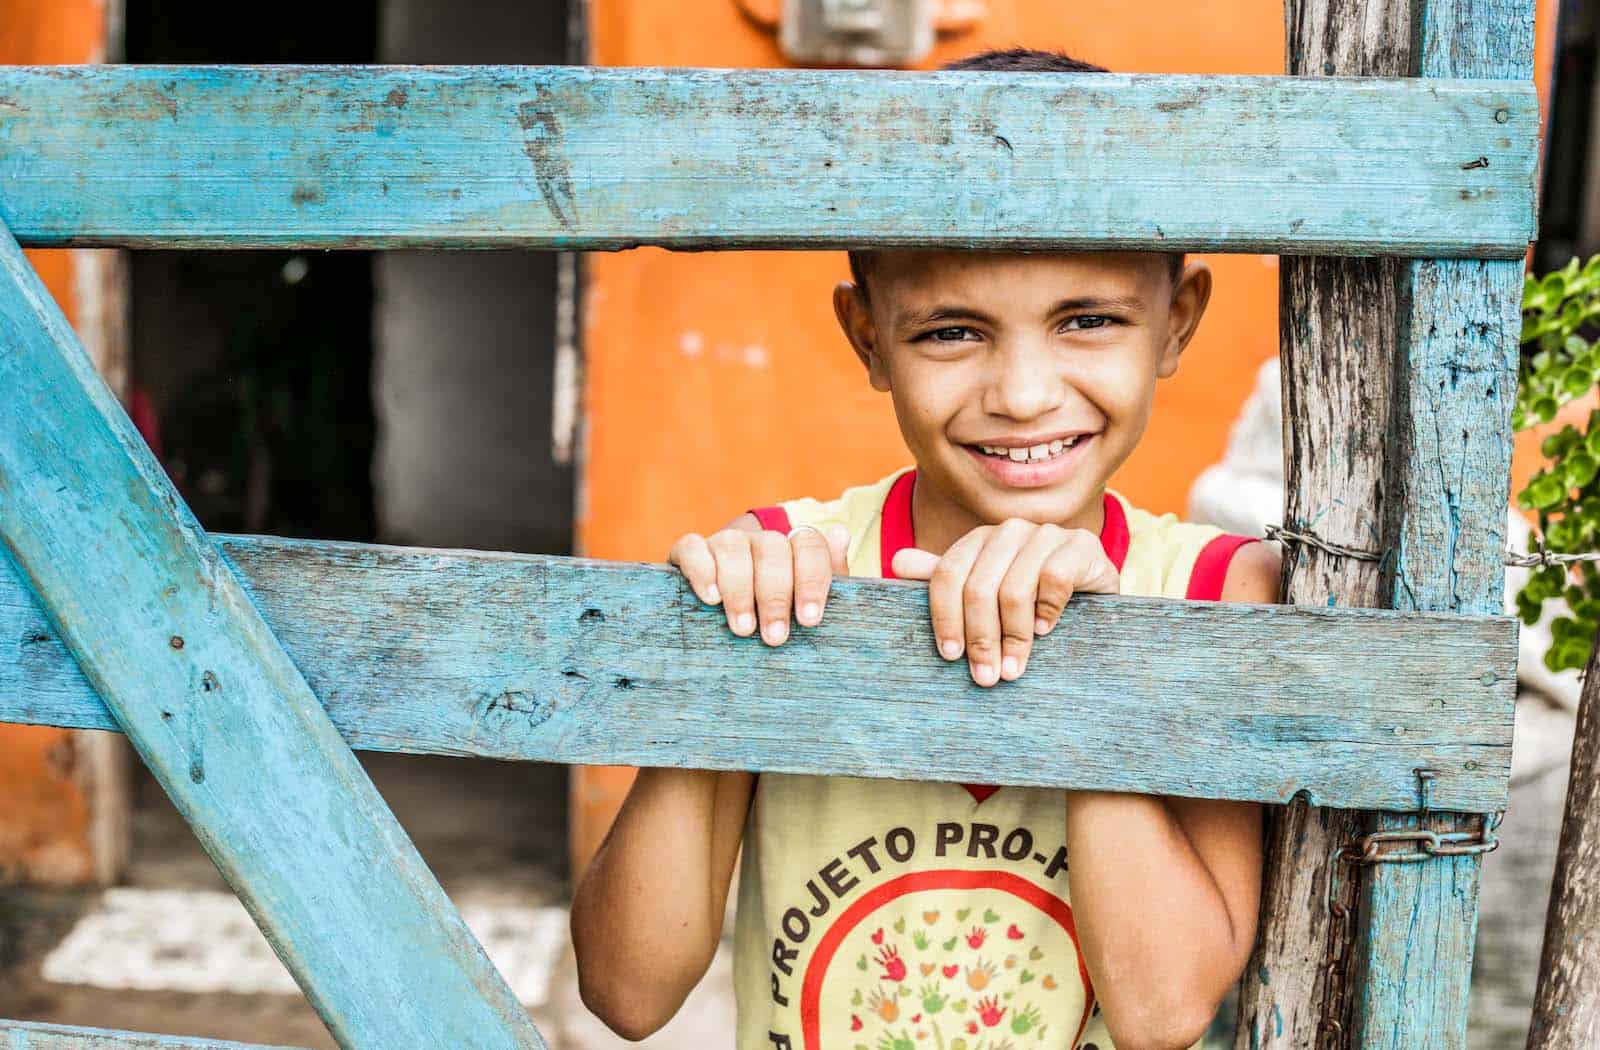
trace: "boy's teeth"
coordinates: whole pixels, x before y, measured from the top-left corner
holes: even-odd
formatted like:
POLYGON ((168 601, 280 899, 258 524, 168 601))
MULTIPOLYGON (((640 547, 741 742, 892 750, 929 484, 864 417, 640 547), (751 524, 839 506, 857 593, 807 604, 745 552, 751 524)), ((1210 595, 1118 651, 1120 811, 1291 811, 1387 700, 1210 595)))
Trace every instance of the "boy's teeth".
POLYGON ((1014 462, 1036 462, 1053 457, 1075 446, 1079 439, 1074 437, 1069 439, 1059 439, 1032 446, 1016 448, 979 445, 980 450, 986 454, 1009 459, 1014 462))

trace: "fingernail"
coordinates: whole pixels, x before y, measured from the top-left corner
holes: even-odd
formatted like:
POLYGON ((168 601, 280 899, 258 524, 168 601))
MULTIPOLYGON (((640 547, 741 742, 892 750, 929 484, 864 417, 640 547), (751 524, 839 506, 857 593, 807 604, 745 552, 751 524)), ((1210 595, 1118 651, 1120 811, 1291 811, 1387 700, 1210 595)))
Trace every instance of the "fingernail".
POLYGON ((764 637, 770 644, 780 644, 785 640, 788 634, 788 624, 784 621, 776 621, 767 625, 764 629, 764 637))
POLYGON ((736 617, 734 626, 736 632, 742 635, 747 635, 755 629, 756 623, 754 615, 749 613, 744 613, 736 617))
POLYGON ((1017 659, 1011 656, 1005 656, 1002 661, 1002 665, 1001 676, 1009 680, 1013 679, 1019 674, 1019 665, 1017 659))
POLYGON ((998 681, 998 676, 993 666, 989 664, 977 664, 972 667, 972 675, 976 683, 982 686, 991 686, 998 681))
POLYGON ((714 583, 706 589, 705 595, 705 599, 708 603, 713 604, 720 602, 721 598, 720 591, 714 583))
POLYGON ((947 639, 939 642, 939 649, 942 656, 948 660, 953 660, 960 656, 961 650, 961 645, 956 641, 951 639, 947 639))
POLYGON ((1051 624, 1042 617, 1036 620, 1034 627, 1036 635, 1042 636, 1048 634, 1051 629, 1051 624))
POLYGON ((815 603, 807 603, 800 609, 800 617, 803 622, 807 624, 814 624, 819 620, 821 611, 819 606, 815 603))

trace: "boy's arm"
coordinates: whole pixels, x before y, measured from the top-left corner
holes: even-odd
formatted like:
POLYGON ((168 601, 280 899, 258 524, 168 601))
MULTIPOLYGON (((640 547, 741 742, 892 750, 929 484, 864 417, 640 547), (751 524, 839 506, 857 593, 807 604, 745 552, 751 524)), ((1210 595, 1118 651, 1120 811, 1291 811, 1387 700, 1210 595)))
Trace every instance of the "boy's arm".
MULTIPOLYGON (((1134 1050, 1189 1047, 1201 1038, 1220 1002, 1246 965, 1255 936, 1263 857, 1261 812, 1255 804, 1096 792, 1069 792, 1067 842, 1071 895, 1085 956, 1114 1044, 1134 1050)), ((1279 556, 1264 543, 1241 547, 1229 567, 1222 600, 1271 603, 1279 598, 1279 556)))
POLYGON ((629 1039, 642 1039, 669 1021, 708 968, 719 942, 731 880, 756 776, 750 773, 671 769, 642 769, 609 833, 578 886, 570 913, 581 997, 588 1008, 618 1034, 629 1039))
MULTIPOLYGON (((720 937, 732 877, 755 782, 753 773, 672 769, 642 769, 617 818, 574 893, 571 922, 581 995, 586 1006, 617 1033, 629 1039, 642 1039, 668 1022, 709 967, 720 937)), ((792 538, 763 530, 756 516, 747 513, 709 537, 690 533, 676 543, 670 556, 699 598, 724 607, 730 630, 745 637, 759 630, 765 643, 776 646, 788 638, 791 611, 805 627, 819 623, 833 575, 843 573, 847 536, 801 529, 792 538)))

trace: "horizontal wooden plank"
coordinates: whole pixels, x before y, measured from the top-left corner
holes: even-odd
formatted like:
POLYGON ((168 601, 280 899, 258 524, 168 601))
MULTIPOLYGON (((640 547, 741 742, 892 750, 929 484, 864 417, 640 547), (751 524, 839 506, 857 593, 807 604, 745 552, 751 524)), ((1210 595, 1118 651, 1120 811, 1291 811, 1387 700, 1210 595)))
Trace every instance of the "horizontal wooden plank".
POLYGON ((27 246, 254 247, 518 246, 553 249, 905 246, 1129 249, 1521 258, 1534 232, 1537 105, 1532 83, 1307 78, 483 67, 110 67, 9 68, 0 75, 0 216, 27 246))
MULTIPOLYGON (((1506 801, 1514 694, 1515 625, 1507 619, 1345 609, 1203 604, 1123 597, 1075 599, 1059 631, 1041 641, 1022 680, 984 691, 934 655, 924 588, 911 583, 842 580, 819 629, 803 629, 781 650, 737 638, 664 567, 631 564, 226 536, 219 541, 254 600, 349 742, 359 748, 578 763, 742 769, 1081 787, 1276 801, 1305 792, 1318 802, 1352 807, 1409 809, 1418 803, 1414 768, 1434 768, 1433 806, 1498 810, 1506 801)), ((0 659, 0 720, 111 729, 116 726, 18 580, 0 572, 0 637, 16 647, 0 659)))
POLYGON ((124 1050, 293 1050, 293 1048, 275 1047, 196 1037, 173 1036, 31 1022, 0 1020, 0 1050, 124 1050))

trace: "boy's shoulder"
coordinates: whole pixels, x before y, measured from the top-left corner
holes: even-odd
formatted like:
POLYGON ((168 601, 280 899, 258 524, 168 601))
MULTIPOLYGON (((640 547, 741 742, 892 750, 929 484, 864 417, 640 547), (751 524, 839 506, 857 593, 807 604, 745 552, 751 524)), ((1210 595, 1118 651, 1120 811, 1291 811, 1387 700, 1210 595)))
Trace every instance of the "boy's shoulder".
POLYGON ((1128 546, 1121 573, 1122 593, 1129 594, 1205 600, 1219 600, 1233 555, 1241 548, 1256 541, 1255 537, 1230 534, 1217 526, 1181 520, 1175 513, 1156 514, 1133 505, 1126 497, 1111 492, 1126 516, 1128 546))
POLYGON ((850 529, 852 535, 881 519, 885 507, 897 483, 910 474, 913 468, 900 469, 877 481, 848 488, 833 498, 802 497, 783 501, 769 507, 751 509, 765 528, 786 532, 802 525, 823 529, 840 524, 850 529))

